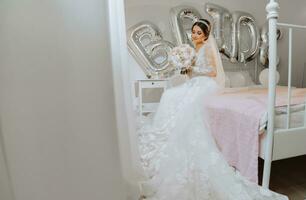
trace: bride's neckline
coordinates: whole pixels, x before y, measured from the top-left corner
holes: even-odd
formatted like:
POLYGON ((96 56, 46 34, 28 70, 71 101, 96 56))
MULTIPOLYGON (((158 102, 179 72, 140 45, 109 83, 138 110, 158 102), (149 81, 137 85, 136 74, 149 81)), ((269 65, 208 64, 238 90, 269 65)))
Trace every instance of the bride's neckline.
POLYGON ((204 46, 205 44, 204 42, 199 48, 195 48, 196 53, 199 53, 204 46))

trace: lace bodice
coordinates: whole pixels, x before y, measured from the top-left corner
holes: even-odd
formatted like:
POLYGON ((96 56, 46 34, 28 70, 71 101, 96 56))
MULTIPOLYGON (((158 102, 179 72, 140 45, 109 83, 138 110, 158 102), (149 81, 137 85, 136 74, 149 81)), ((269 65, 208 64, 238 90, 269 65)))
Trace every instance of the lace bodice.
POLYGON ((204 44, 199 50, 197 53, 196 58, 195 66, 193 67, 192 74, 193 77, 196 76, 206 75, 212 72, 212 71, 216 71, 216 64, 213 56, 212 53, 210 45, 204 44))
POLYGON ((225 87, 225 75, 221 58, 216 42, 213 36, 211 35, 210 35, 208 40, 207 41, 200 49, 197 53, 197 57, 194 68, 193 69, 192 77, 199 76, 207 75, 212 72, 216 72, 216 77, 213 78, 217 83, 220 87, 225 87))

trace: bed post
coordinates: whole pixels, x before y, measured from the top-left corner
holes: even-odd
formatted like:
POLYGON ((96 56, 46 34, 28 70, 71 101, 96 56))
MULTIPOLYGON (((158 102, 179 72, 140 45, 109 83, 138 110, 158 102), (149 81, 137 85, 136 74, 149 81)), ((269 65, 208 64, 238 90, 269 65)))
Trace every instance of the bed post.
POLYGON ((271 166, 273 149, 274 122, 275 109, 276 83, 276 67, 277 45, 277 34, 276 32, 277 28, 277 24, 279 5, 275 0, 270 0, 266 7, 266 11, 268 12, 267 17, 269 21, 269 85, 268 108, 268 119, 267 140, 265 145, 264 166, 263 181, 262 186, 267 189, 269 186, 271 166))

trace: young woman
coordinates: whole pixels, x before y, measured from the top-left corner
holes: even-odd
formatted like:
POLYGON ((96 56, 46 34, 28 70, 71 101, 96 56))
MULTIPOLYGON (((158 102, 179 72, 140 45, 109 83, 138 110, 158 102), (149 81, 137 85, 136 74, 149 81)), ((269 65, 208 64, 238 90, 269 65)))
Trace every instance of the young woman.
POLYGON ((140 134, 140 146, 141 160, 149 180, 145 185, 153 191, 151 196, 146 199, 167 200, 266 200, 287 199, 286 197, 264 189, 253 183, 251 183, 234 171, 227 163, 220 153, 210 132, 204 105, 207 97, 217 92, 220 88, 224 86, 224 74, 220 57, 214 39, 210 34, 211 26, 207 20, 200 20, 192 26, 192 38, 197 54, 197 58, 194 66, 182 73, 188 73, 191 79, 179 86, 169 89, 163 95, 157 113, 150 119, 143 123, 138 133, 140 134))

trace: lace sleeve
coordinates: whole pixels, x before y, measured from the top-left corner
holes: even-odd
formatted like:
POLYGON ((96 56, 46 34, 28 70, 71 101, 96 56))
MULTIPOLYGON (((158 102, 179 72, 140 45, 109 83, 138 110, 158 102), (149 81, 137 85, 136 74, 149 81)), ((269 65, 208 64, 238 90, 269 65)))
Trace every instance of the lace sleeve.
POLYGON ((203 46, 200 50, 197 56, 197 59, 195 65, 192 69, 192 72, 194 76, 207 75, 211 73, 212 72, 216 72, 215 61, 209 50, 209 47, 205 47, 203 46))
POLYGON ((197 75, 206 75, 216 70, 215 69, 215 68, 211 66, 202 67, 200 66, 195 66, 194 65, 193 70, 192 72, 197 75))

